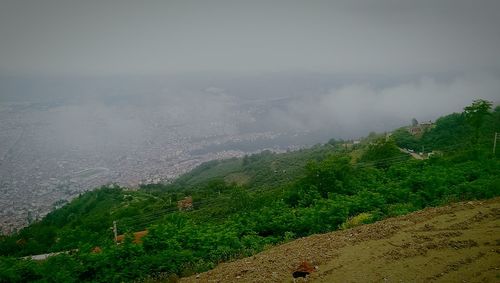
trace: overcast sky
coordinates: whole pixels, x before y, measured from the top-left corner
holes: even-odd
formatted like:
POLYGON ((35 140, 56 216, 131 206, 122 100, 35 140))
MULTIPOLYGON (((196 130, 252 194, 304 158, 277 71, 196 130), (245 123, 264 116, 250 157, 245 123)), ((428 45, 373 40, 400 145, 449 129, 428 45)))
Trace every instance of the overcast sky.
POLYGON ((454 0, 310 1, 255 1, 231 1, 107 0, 0 0, 0 75, 88 76, 172 74, 188 72, 233 72, 248 73, 294 71, 304 71, 337 74, 364 74, 401 75, 488 71, 500 69, 500 0, 454 0))
POLYGON ((215 121, 230 124, 236 120, 227 113, 240 113, 239 119, 247 121, 248 130, 327 130, 342 137, 361 136, 372 130, 383 131, 407 124, 413 118, 429 120, 453 112, 459 112, 476 98, 488 99, 496 104, 500 103, 500 0, 379 0, 318 1, 268 0, 231 1, 105 0, 0 0, 0 99, 43 99, 60 102, 67 98, 78 101, 64 110, 58 120, 68 125, 60 129, 82 131, 75 124, 81 117, 73 117, 74 113, 85 114, 101 108, 99 119, 109 122, 108 133, 121 128, 123 133, 138 132, 134 129, 148 123, 139 119, 135 124, 122 115, 125 109, 149 112, 157 108, 170 115, 165 121, 175 120, 179 123, 203 124, 215 121), (249 118, 242 114, 248 100, 256 101, 268 99, 257 116, 249 118))

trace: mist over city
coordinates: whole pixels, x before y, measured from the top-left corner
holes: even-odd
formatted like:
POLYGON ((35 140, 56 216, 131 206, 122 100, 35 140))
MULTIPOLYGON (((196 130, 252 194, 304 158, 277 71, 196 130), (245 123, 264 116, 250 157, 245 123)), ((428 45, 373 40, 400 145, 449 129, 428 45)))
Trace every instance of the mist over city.
POLYGON ((380 133, 411 124, 413 117, 419 121, 432 121, 446 113, 460 112, 475 99, 485 99, 497 105, 500 101, 500 26, 498 1, 234 1, 19 1, 1 0, 0 9, 0 221, 3 232, 9 233, 61 206, 85 191, 107 184, 117 184, 136 189, 140 184, 166 183, 206 161, 239 157, 265 150, 277 152, 293 151, 333 139, 356 140, 372 132, 380 133))

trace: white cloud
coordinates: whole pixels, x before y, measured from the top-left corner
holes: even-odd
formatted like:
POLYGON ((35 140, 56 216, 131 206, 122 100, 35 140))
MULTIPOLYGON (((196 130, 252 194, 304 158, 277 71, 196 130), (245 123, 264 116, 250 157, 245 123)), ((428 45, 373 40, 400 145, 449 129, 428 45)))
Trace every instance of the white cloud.
POLYGON ((274 109, 270 115, 270 119, 281 126, 303 130, 329 130, 347 136, 365 135, 368 131, 386 131, 409 123, 413 117, 422 120, 433 120, 440 116, 454 112, 461 112, 464 106, 468 105, 475 99, 485 99, 500 103, 500 78, 484 74, 459 76, 449 81, 437 81, 431 78, 421 78, 420 80, 387 87, 379 88, 365 84, 352 84, 333 89, 327 93, 317 95, 300 97, 288 103, 285 110, 274 109))

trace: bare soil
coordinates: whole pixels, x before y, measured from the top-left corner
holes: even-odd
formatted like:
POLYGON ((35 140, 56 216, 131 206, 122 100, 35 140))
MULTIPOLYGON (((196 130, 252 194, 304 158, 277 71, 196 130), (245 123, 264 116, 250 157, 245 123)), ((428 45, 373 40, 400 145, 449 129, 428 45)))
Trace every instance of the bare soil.
POLYGON ((252 257, 221 264, 211 271, 180 279, 181 282, 292 282, 292 274, 302 261, 306 261, 318 267, 316 271, 310 274, 307 282, 500 282, 500 197, 486 201, 464 202, 436 208, 428 208, 402 217, 392 218, 372 224, 360 226, 352 229, 310 236, 271 248, 252 257))

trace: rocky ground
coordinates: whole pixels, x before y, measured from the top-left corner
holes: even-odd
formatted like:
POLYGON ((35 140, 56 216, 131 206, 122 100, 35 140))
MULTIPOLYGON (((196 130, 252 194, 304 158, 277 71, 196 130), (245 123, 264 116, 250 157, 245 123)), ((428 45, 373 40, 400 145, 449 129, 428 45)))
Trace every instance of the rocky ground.
POLYGON ((267 250, 252 257, 221 264, 211 271, 181 279, 181 282, 292 282, 292 274, 302 261, 306 261, 317 267, 317 271, 311 273, 307 282, 500 282, 500 198, 490 200, 458 203, 443 207, 425 209, 405 216, 389 219, 372 224, 358 227, 352 229, 302 238, 267 250))

